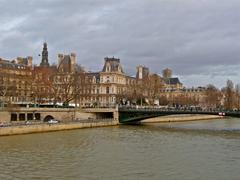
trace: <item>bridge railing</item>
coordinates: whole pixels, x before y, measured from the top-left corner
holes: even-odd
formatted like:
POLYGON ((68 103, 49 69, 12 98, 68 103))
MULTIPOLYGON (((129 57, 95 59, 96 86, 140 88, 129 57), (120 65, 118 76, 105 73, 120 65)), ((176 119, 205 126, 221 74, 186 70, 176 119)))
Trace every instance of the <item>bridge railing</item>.
POLYGON ((121 105, 117 107, 120 111, 123 110, 127 110, 132 111, 130 110, 147 111, 160 111, 167 112, 165 111, 172 112, 170 111, 179 112, 203 112, 201 113, 208 112, 217 113, 221 112, 228 113, 240 113, 240 111, 229 111, 221 109, 209 108, 202 108, 184 107, 185 108, 179 107, 171 107, 153 106, 140 106, 136 105, 126 106, 121 105))

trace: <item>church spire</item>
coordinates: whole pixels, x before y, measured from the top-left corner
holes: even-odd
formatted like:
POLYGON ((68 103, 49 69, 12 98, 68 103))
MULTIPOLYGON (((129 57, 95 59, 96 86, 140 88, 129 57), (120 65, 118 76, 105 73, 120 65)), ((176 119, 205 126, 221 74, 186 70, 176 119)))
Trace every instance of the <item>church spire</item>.
POLYGON ((47 44, 46 41, 43 45, 42 58, 42 62, 41 60, 40 66, 45 67, 49 67, 48 57, 48 53, 47 44))

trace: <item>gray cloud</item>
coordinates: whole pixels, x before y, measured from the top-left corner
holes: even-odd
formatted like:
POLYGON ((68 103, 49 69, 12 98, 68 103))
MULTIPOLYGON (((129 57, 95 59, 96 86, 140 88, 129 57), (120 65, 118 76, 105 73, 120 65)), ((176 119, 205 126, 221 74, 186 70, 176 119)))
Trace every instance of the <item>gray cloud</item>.
POLYGON ((0 9, 1 13, 0 20, 0 56, 4 58, 12 59, 18 56, 25 56, 30 55, 34 56, 35 64, 40 62, 38 55, 41 51, 43 41, 47 41, 49 45, 49 51, 51 62, 56 62, 58 53, 65 53, 76 52, 78 56, 78 62, 89 69, 96 71, 102 69, 103 59, 106 56, 115 56, 121 58, 125 71, 132 75, 135 74, 135 67, 140 64, 148 65, 153 73, 161 73, 162 69, 168 67, 172 68, 175 74, 181 77, 184 83, 189 86, 196 85, 204 85, 210 82, 221 86, 225 83, 226 79, 233 79, 236 83, 240 83, 238 79, 240 75, 238 70, 240 67, 240 40, 239 25, 240 16, 239 12, 240 4, 239 0, 193 0, 130 0, 124 0, 120 1, 110 0, 40 0, 0 0, 0 9))

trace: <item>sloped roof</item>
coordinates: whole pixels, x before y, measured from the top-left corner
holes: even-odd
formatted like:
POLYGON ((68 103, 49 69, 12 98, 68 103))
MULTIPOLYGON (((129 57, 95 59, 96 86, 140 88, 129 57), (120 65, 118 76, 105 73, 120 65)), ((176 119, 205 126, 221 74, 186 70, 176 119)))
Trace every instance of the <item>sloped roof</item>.
POLYGON ((71 70, 71 60, 69 55, 64 55, 63 59, 61 60, 58 68, 62 70, 60 71, 66 72, 70 72, 71 70))
POLYGON ((120 63, 120 59, 117 59, 113 57, 114 58, 105 58, 105 62, 102 72, 107 72, 107 65, 110 64, 110 72, 119 72, 118 70, 120 67, 120 72, 123 73, 124 73, 120 63))
POLYGON ((100 82, 100 73, 98 72, 88 72, 87 75, 93 77, 95 77, 97 82, 100 82))
POLYGON ((180 78, 165 78, 163 79, 166 84, 172 85, 181 84, 180 80, 178 79, 180 78))
POLYGON ((20 68, 26 68, 26 65, 13 63, 13 61, 11 61, 0 59, 0 61, 1 67, 8 68, 13 68, 20 69, 18 68, 22 69, 20 68))

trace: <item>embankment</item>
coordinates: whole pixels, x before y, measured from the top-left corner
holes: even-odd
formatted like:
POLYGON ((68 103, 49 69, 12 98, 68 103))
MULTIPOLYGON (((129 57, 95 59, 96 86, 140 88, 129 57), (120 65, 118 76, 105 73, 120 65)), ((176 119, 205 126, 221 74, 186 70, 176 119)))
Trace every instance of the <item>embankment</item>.
POLYGON ((141 122, 144 123, 161 123, 174 122, 178 122, 193 121, 206 120, 217 119, 222 118, 222 117, 215 115, 169 115, 171 116, 166 116, 153 118, 147 119, 141 122))
POLYGON ((39 133, 46 132, 59 131, 64 130, 68 130, 86 128, 102 127, 109 126, 114 126, 120 124, 116 121, 112 120, 113 121, 107 121, 89 122, 77 122, 62 124, 64 123, 56 124, 44 124, 30 125, 12 126, 8 127, 4 127, 0 128, 0 136, 4 136, 22 134, 39 133))

